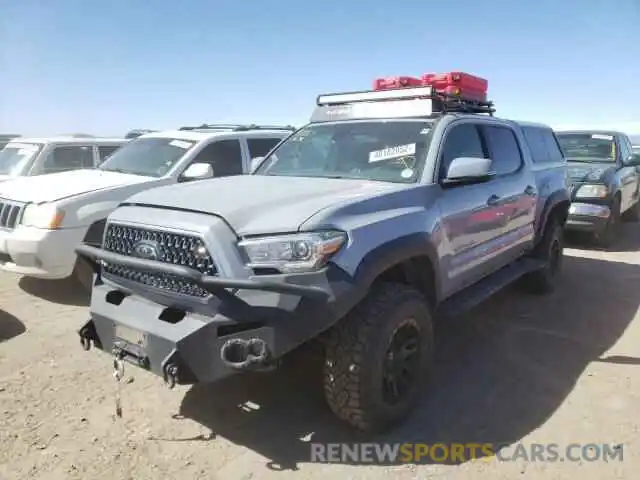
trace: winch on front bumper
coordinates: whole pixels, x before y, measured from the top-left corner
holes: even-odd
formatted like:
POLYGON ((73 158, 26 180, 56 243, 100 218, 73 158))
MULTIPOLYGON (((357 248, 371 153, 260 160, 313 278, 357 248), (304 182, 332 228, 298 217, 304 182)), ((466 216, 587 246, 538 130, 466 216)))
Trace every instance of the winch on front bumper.
POLYGON ((91 301, 91 318, 79 331, 83 347, 87 350, 93 345, 97 348, 163 377, 169 386, 214 381, 239 370, 270 368, 279 357, 326 329, 337 315, 334 306, 334 296, 325 271, 305 274, 302 284, 290 283, 285 279, 240 279, 206 275, 189 267, 127 256, 84 244, 76 248, 77 255, 91 264, 96 274, 91 301), (154 301, 151 295, 141 294, 139 289, 103 280, 102 270, 106 263, 149 273, 168 275, 192 282, 213 295, 209 303, 193 308, 177 303, 154 301))

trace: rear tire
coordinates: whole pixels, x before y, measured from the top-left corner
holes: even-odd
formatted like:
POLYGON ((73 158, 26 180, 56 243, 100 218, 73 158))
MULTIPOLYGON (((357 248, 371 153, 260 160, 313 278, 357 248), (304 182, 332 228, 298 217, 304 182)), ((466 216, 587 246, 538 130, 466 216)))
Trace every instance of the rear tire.
POLYGON ((551 217, 548 221, 543 237, 540 243, 537 247, 533 255, 534 259, 544 261, 544 266, 540 269, 526 274, 523 278, 523 284, 526 290, 532 293, 540 295, 552 293, 556 289, 557 280, 560 275, 562 270, 564 242, 564 232, 563 228, 556 218, 551 217))
POLYGON ((359 430, 371 433, 385 431, 406 418, 419 401, 430 376, 434 349, 433 328, 429 307, 423 295, 411 287, 393 283, 383 283, 374 287, 361 303, 328 332, 325 346, 324 387, 327 402, 336 416, 359 430))

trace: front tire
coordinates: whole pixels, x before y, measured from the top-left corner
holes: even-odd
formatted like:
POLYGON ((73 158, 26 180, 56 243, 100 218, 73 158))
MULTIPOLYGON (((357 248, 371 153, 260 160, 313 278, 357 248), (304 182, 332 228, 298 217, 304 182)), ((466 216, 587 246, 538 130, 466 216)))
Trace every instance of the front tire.
POLYGON ((610 215, 604 227, 599 231, 594 234, 594 241, 599 247, 608 248, 612 246, 617 238, 619 232, 620 220, 620 207, 621 209, 620 200, 617 196, 612 203, 610 215))
POLYGON ((425 298, 413 288, 396 283, 383 283, 374 287, 364 300, 328 332, 325 350, 324 381, 325 396, 331 409, 337 417, 362 431, 371 433, 385 431, 406 418, 418 402, 430 376, 434 347, 432 318, 425 298))

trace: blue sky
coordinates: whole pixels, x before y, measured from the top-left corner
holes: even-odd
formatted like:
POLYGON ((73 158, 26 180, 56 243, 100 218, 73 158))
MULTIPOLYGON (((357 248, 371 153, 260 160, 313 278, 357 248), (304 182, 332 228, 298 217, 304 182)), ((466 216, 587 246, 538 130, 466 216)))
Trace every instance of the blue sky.
POLYGON ((569 126, 596 125, 623 125, 640 133, 640 0, 457 0, 452 2, 333 0, 314 2, 275 0, 268 2, 197 0, 0 0, 0 132, 15 132, 30 135, 83 132, 101 135, 122 134, 131 128, 165 128, 203 122, 251 122, 306 123, 318 93, 366 89, 376 76, 415 75, 430 71, 462 70, 485 77, 500 116, 569 126))

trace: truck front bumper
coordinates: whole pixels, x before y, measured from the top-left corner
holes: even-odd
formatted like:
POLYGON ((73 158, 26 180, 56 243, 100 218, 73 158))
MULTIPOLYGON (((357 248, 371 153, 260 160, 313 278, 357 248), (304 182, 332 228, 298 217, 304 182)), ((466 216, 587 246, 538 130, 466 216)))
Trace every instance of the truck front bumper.
POLYGON ((610 208, 605 205, 592 204, 586 203, 574 202, 570 205, 568 218, 566 224, 567 229, 572 230, 590 232, 596 232, 603 228, 606 224, 611 214, 610 208))
POLYGON ((87 245, 80 245, 75 251, 93 266, 97 274, 91 297, 90 319, 79 332, 85 350, 91 345, 163 377, 168 384, 189 384, 215 381, 240 370, 270 368, 275 360, 294 348, 319 334, 337 320, 347 306, 336 300, 336 292, 349 291, 350 283, 343 272, 329 269, 293 277, 275 276, 241 279, 204 276, 198 271, 185 267, 120 255, 87 245), (147 294, 140 294, 139 287, 114 282, 100 274, 103 261, 155 273, 172 275, 195 282, 213 295, 197 308, 188 308, 188 302, 177 307, 177 303, 155 301, 147 294))
POLYGON ((70 276, 74 269, 76 256, 73 248, 82 240, 85 230, 81 228, 49 230, 23 226, 19 226, 12 230, 0 230, 0 270, 33 277, 49 279, 61 279, 70 276))

